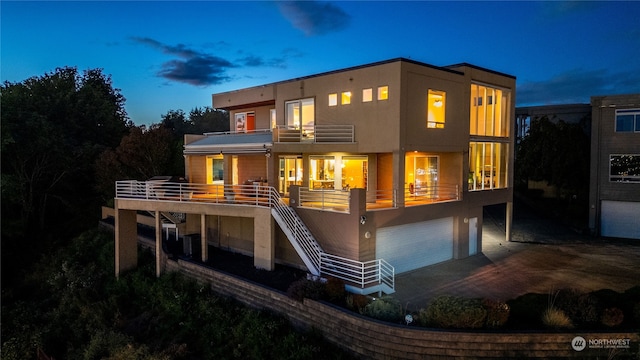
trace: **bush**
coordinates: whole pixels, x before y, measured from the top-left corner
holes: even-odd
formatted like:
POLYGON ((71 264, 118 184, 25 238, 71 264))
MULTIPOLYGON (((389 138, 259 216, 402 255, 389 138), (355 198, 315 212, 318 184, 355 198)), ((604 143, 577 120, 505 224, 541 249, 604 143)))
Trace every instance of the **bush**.
POLYGON ((395 298, 388 296, 383 296, 375 299, 365 306, 362 311, 362 314, 376 319, 391 322, 398 322, 402 320, 403 316, 403 310, 401 305, 395 298))
POLYGON ((575 289, 566 289, 558 292, 555 304, 557 308, 563 311, 571 320, 575 324, 585 325, 597 323, 599 319, 599 314, 598 310, 599 304, 598 299, 593 294, 587 293, 583 293, 575 289))
POLYGON ((516 329, 529 329, 540 328, 543 326, 542 321, 543 314, 547 307, 548 300, 548 296, 543 294, 528 293, 507 302, 510 308, 510 314, 507 326, 516 329))
POLYGON ((338 302, 343 302, 345 298, 346 294, 345 283, 341 280, 333 277, 329 277, 325 285, 327 301, 328 300, 335 303, 338 302))
POLYGON ((360 312, 361 313, 364 308, 369 302, 369 298, 363 295, 357 294, 348 294, 346 297, 346 304, 349 309, 360 312))
POLYGON ((569 317, 561 310, 555 307, 551 306, 543 313, 542 321, 545 326, 552 328, 559 329, 572 328, 573 325, 569 317))
POLYGON ((487 316, 487 311, 482 305, 481 299, 466 299, 461 297, 447 296, 440 296, 431 302, 427 308, 419 311, 419 324, 429 326, 448 328, 481 328, 485 323, 487 316))
POLYGON ((624 318, 624 314, 622 310, 614 307, 615 308, 608 308, 603 311, 601 318, 601 323, 608 327, 614 327, 618 326, 623 323, 624 318))
POLYGON ((298 301, 303 301, 304 297, 305 298, 316 300, 320 299, 324 297, 326 293, 326 285, 318 280, 299 279, 290 285, 287 291, 288 296, 298 301))
POLYGON ((498 301, 485 299, 482 303, 482 305, 485 309, 487 313, 486 319, 485 323, 487 328, 496 328, 503 327, 507 322, 509 318, 510 308, 506 303, 498 301))

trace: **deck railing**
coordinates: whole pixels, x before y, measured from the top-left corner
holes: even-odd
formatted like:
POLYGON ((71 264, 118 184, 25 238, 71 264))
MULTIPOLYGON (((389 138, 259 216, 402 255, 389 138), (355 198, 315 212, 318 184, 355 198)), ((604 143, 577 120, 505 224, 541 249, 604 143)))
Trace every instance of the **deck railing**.
POLYGON ((355 143, 354 125, 319 125, 301 126, 278 125, 275 130, 274 141, 279 143, 284 142, 300 142, 323 143, 355 143))
POLYGON ((350 191, 328 190, 310 190, 307 188, 300 188, 298 202, 300 207, 320 209, 326 211, 332 211, 348 213, 350 212, 350 191))

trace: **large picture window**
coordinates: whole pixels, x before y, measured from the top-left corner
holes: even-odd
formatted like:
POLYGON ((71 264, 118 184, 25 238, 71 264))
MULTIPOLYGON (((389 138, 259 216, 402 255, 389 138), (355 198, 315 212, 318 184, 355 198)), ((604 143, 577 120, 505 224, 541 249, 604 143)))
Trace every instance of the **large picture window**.
POLYGON ((623 154, 621 155, 610 155, 610 182, 627 182, 640 183, 640 154, 623 154))
POLYGON ((640 109, 627 109, 625 110, 616 110, 616 132, 640 132, 640 109))
POLYGON ((334 189, 335 185, 335 156, 310 156, 310 180, 309 189, 334 189))
POLYGON ((509 137, 510 91, 477 84, 471 84, 470 125, 470 135, 501 137, 509 137))
POLYGON ((504 143, 486 142, 471 142, 469 151, 470 161, 470 166, 468 180, 468 187, 470 191, 495 189, 507 187, 507 181, 508 171, 507 167, 508 161, 508 144, 504 143))

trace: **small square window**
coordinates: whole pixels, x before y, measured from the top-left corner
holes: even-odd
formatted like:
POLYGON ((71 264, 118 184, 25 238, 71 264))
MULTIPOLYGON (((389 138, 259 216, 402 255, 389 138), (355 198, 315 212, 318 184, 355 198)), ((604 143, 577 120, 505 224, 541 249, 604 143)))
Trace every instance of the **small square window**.
POLYGON ((362 96, 362 101, 365 102, 371 102, 373 97, 372 92, 372 88, 366 88, 368 89, 363 89, 362 96))
POLYGON ((333 94, 329 94, 328 99, 328 105, 331 106, 337 106, 337 93, 331 93, 333 94))
POLYGON ((382 86, 378 87, 378 95, 377 99, 380 100, 387 100, 388 98, 388 86, 382 86))
POLYGON ((351 103, 351 99, 352 93, 349 91, 345 92, 342 92, 341 103, 343 105, 349 104, 351 103))

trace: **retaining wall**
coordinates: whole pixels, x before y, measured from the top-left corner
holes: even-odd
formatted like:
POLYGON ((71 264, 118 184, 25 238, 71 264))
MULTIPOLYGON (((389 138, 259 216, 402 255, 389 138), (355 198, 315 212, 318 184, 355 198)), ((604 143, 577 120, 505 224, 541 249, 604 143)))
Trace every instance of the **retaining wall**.
POLYGON ((284 293, 199 265, 181 260, 166 260, 166 271, 177 271, 210 285, 216 293, 232 298, 248 306, 273 312, 288 318, 291 323, 298 328, 319 330, 325 338, 357 356, 368 359, 515 359, 530 358, 553 359, 573 358, 586 359, 611 359, 611 353, 640 354, 640 333, 496 333, 445 331, 389 324, 359 315, 325 303, 306 299, 302 302, 291 299, 284 293), (572 347, 572 340, 578 350, 583 343, 584 349, 577 351, 572 347))

